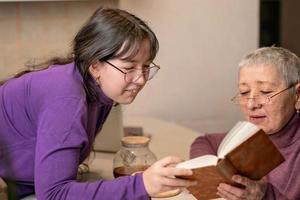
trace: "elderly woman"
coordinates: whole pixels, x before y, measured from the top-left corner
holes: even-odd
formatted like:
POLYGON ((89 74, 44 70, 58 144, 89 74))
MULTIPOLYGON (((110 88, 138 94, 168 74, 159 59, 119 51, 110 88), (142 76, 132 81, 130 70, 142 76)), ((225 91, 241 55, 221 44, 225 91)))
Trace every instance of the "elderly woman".
MULTIPOLYGON (((218 188, 218 195, 224 198, 233 200, 238 199, 300 199, 300 119, 299 111, 300 107, 300 60, 295 54, 283 48, 275 47, 267 47, 258 49, 248 55, 240 62, 239 67, 238 93, 233 99, 239 106, 246 120, 255 124, 264 130, 285 157, 285 161, 261 180, 254 181, 238 175, 231 177, 234 181, 245 186, 244 190, 227 184, 220 184, 218 188)), ((224 134, 210 134, 198 138, 192 143, 190 154, 192 158, 202 155, 209 154, 215 154, 224 134)))

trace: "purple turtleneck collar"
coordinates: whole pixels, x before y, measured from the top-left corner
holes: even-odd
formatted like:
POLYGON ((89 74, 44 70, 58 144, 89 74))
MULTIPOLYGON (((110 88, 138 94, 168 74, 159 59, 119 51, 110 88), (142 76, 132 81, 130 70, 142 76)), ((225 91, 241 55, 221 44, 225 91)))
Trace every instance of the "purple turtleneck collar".
POLYGON ((93 86, 95 89, 99 97, 98 105, 113 105, 114 103, 114 101, 104 94, 104 93, 101 87, 97 85, 95 81, 94 80, 93 78, 93 86))
POLYGON ((295 113, 291 118, 287 124, 279 131, 276 133, 269 135, 272 140, 279 148, 283 148, 287 147, 291 145, 300 138, 300 114, 295 113))

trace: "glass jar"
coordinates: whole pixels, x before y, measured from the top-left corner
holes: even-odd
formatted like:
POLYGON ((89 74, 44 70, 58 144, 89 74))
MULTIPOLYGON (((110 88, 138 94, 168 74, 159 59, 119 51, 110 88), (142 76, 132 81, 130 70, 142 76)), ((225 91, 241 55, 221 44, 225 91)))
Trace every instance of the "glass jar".
POLYGON ((157 159, 153 152, 148 147, 150 140, 148 137, 140 136, 127 136, 122 138, 121 143, 122 145, 120 150, 115 154, 113 162, 113 174, 115 178, 122 176, 131 175, 135 172, 142 171, 146 170, 149 166, 153 164, 157 159))

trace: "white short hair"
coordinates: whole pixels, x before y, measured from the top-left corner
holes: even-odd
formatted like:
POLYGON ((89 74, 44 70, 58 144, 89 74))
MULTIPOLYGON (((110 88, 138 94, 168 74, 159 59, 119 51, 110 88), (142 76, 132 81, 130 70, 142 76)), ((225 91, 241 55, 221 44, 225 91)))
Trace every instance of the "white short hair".
POLYGON ((279 72, 284 80, 286 85, 289 86, 300 82, 300 61, 298 56, 290 51, 284 48, 280 47, 264 47, 262 48, 256 49, 256 50, 247 55, 241 60, 239 64, 239 68, 247 67, 255 65, 268 65, 276 67, 279 72))

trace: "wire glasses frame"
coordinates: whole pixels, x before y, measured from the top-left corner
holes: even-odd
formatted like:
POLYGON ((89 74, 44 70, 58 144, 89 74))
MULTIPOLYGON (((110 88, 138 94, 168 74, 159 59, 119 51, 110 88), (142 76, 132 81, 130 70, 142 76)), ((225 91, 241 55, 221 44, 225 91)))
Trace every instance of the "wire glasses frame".
POLYGON ((160 66, 152 62, 150 66, 146 69, 137 69, 127 70, 127 72, 125 72, 113 64, 106 60, 103 62, 105 62, 111 66, 112 67, 116 69, 120 72, 124 74, 124 80, 127 82, 135 82, 143 75, 144 79, 148 81, 152 79, 156 74, 160 68, 160 66), (139 71, 142 71, 140 74, 139 71))
POLYGON ((268 96, 267 95, 265 96, 260 95, 250 98, 251 97, 242 96, 238 93, 230 100, 234 103, 238 105, 243 105, 247 104, 250 99, 255 100, 258 104, 262 104, 261 105, 270 103, 272 98, 273 98, 287 90, 288 90, 295 86, 298 83, 294 83, 282 90, 272 95, 268 96))

